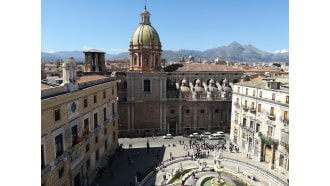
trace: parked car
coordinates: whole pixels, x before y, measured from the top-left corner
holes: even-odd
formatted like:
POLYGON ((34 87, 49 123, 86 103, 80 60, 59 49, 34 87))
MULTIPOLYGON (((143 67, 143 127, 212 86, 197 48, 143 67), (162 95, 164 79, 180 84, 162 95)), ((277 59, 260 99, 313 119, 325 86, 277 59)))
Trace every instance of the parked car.
POLYGON ((193 133, 192 135, 191 133, 189 137, 191 138, 195 138, 199 137, 199 134, 197 133, 193 133))
POLYGON ((212 134, 209 132, 205 132, 201 134, 200 137, 203 138, 207 138, 212 134))
POLYGON ((225 137, 225 135, 224 134, 220 134, 214 133, 216 134, 211 134, 209 137, 210 140, 218 140, 225 137))
POLYGON ((163 139, 172 139, 174 137, 170 134, 167 134, 163 136, 163 139))
POLYGON ((225 133, 221 131, 219 131, 215 133, 219 134, 223 134, 225 133))

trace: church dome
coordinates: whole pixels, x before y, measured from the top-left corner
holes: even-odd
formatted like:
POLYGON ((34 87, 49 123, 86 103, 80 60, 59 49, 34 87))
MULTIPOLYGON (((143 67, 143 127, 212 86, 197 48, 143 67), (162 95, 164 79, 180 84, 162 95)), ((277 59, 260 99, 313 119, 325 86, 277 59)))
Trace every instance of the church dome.
POLYGON ((149 45, 160 46, 161 44, 159 36, 157 32, 151 25, 145 24, 140 24, 136 29, 133 34, 131 39, 132 45, 149 45))
POLYGON ((131 43, 133 46, 136 45, 140 45, 147 46, 152 45, 157 47, 158 45, 160 48, 161 44, 160 39, 156 29, 151 26, 150 18, 150 14, 147 10, 145 5, 144 10, 140 15, 141 15, 141 19, 140 24, 135 30, 133 34, 131 39, 131 43))

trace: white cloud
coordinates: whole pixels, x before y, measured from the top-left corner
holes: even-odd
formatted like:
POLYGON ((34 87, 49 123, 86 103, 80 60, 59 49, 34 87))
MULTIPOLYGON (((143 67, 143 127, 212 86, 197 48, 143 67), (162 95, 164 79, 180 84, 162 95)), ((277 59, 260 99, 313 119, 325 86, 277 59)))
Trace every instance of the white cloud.
POLYGON ((282 53, 289 52, 289 50, 283 49, 282 50, 278 50, 272 53, 282 53))
POLYGON ((55 53, 55 51, 51 49, 49 50, 42 50, 42 52, 49 53, 55 53))

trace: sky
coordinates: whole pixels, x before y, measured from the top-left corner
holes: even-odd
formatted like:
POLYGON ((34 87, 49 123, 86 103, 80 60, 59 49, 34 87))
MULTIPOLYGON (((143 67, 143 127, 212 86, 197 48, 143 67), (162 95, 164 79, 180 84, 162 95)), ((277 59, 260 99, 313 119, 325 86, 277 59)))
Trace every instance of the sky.
MULTIPOLYGON (((325 87, 329 72, 328 58, 330 38, 329 15, 329 2, 325 0, 290 0, 289 20, 290 26, 288 35, 287 11, 271 14, 278 19, 276 26, 263 26, 255 37, 262 36, 263 32, 285 27, 284 33, 277 32, 269 38, 246 40, 252 38, 233 34, 243 29, 233 29, 234 25, 229 25, 228 16, 234 17, 242 14, 234 13, 234 9, 228 10, 224 8, 227 2, 235 2, 231 7, 244 4, 243 0, 239 3, 234 0, 202 0, 209 5, 196 0, 187 1, 181 0, 155 0, 147 2, 147 8, 150 12, 152 24, 157 30, 162 41, 163 49, 187 48, 191 49, 210 48, 201 44, 205 41, 210 45, 227 45, 234 40, 243 44, 249 43, 263 50, 276 50, 287 49, 290 42, 290 185, 323 185, 328 181, 329 173, 323 170, 330 167, 329 155, 326 151, 330 128, 326 116, 330 115, 327 109, 329 94, 325 87), (194 12, 203 11, 207 5, 209 10, 214 10, 217 5, 217 11, 211 11, 206 15, 213 19, 212 25, 205 26, 206 22, 199 21, 200 26, 192 22, 194 12), (219 31, 213 37, 217 37, 215 42, 206 38, 214 28, 215 23, 226 21, 226 27, 221 25, 219 31), (203 30, 196 38, 191 38, 191 32, 195 29, 203 30), (306 85, 311 85, 315 91, 306 90, 306 85), (283 38, 285 44, 275 44, 283 38), (175 32, 166 32, 171 28, 175 28, 175 32), (174 8, 180 16, 174 16, 174 8), (228 29, 230 34, 224 34, 228 29), (275 35, 279 37, 272 40, 275 35)), ((40 149, 41 116, 40 91, 40 74, 41 50, 78 50, 84 47, 102 48, 106 50, 122 48, 127 51, 131 35, 140 21, 139 13, 143 10, 144 0, 120 0, 113 2, 107 7, 100 6, 104 13, 99 13, 97 21, 109 30, 94 29, 96 32, 86 28, 89 32, 83 38, 79 38, 83 29, 76 31, 74 26, 79 25, 82 20, 92 16, 90 11, 82 15, 77 15, 82 3, 88 0, 70 0, 74 4, 69 6, 64 0, 14 0, 0 2, 0 17, 1 25, 0 38, 1 58, 3 66, 0 76, 3 80, 1 94, 2 100, 0 109, 2 116, 2 133, 0 137, 1 144, 6 153, 2 153, 0 158, 1 168, 7 172, 1 179, 1 184, 10 185, 40 185, 40 167, 35 165, 40 163, 41 156, 40 149), (43 10, 52 13, 51 9, 45 7, 45 3, 60 2, 58 5, 52 4, 56 12, 48 16, 47 25, 43 10), (111 15, 120 10, 120 16, 115 16, 117 25, 120 25, 120 29, 110 21, 111 15), (56 26, 51 32, 44 29, 52 24, 56 26), (64 15, 69 15, 76 18, 67 23, 69 17, 64 15), (62 31, 74 32, 65 36, 62 31), (102 40, 97 40, 98 34, 102 35, 102 40), (20 172, 25 172, 17 177, 18 167, 20 172), (113 35, 118 36, 118 43, 113 35), (88 40, 92 34, 93 39, 88 40), (61 22, 56 24, 50 22, 61 22)), ((259 6, 263 1, 246 0, 252 7, 259 6)), ((287 1, 272 0, 264 1, 268 4, 277 2, 287 6, 287 1)), ((256 10, 266 12, 258 20, 264 20, 270 10, 264 10, 260 9, 256 10)), ((195 17, 195 22, 206 14, 199 14, 200 17, 195 17)), ((241 19, 246 20, 249 15, 243 15, 241 19)), ((259 28, 261 24, 254 24, 259 28)), ((94 5, 88 6, 95 9, 94 5)))
POLYGON ((162 0, 96 0, 92 1, 82 0, 41 0, 41 50, 45 52, 73 51, 78 50, 98 49, 110 54, 117 54, 123 52, 128 52, 129 44, 132 34, 139 25, 140 19, 140 14, 144 9, 145 2, 147 9, 151 15, 150 19, 152 25, 157 31, 160 37, 163 50, 172 50, 176 51, 181 49, 196 50, 204 51, 210 49, 222 46, 226 46, 235 41, 243 45, 250 44, 261 50, 268 52, 289 51, 289 0, 283 0, 162 0))

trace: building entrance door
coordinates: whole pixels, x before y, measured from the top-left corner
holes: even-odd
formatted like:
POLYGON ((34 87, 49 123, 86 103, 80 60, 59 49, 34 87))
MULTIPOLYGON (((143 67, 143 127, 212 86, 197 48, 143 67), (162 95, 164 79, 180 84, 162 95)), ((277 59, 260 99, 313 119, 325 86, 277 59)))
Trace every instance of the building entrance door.
POLYGON ((271 147, 268 145, 266 145, 265 150, 265 162, 268 163, 270 162, 272 151, 271 147))
POLYGON ((171 120, 173 121, 169 121, 169 133, 174 134, 176 134, 176 120, 171 120))

